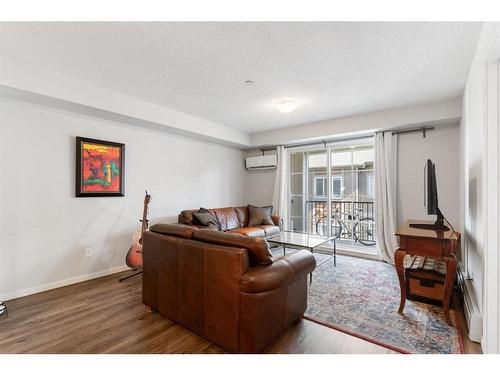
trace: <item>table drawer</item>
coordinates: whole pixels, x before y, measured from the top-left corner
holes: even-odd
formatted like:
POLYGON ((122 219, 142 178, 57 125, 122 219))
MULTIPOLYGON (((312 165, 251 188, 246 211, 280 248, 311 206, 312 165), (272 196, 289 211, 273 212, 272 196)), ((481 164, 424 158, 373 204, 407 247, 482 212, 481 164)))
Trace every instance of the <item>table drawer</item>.
POLYGON ((421 297, 426 299, 437 300, 442 300, 444 295, 444 284, 437 281, 431 280, 425 280, 408 277, 408 293, 410 298, 414 296, 421 297))
POLYGON ((410 253, 416 252, 418 255, 426 257, 440 257, 446 255, 443 248, 443 242, 440 240, 434 240, 415 238, 406 238, 401 242, 401 246, 410 253))

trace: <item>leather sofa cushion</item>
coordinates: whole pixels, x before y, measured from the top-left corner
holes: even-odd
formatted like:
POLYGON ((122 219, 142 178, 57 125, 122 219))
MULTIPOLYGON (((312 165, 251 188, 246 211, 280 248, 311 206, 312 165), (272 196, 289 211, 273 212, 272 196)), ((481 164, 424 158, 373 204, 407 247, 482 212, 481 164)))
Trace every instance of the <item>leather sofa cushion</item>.
POLYGON ((251 228, 258 228, 264 230, 265 234, 266 237, 279 234, 280 231, 278 226, 274 225, 260 225, 251 228))
POLYGON ((251 266, 255 266, 267 264, 271 264, 273 260, 267 241, 262 238, 251 238, 240 234, 232 233, 226 233, 207 230, 199 230, 194 233, 192 238, 195 240, 207 242, 221 245, 247 249, 250 263, 251 266))
POLYGON ((248 207, 246 206, 242 206, 240 207, 236 207, 234 208, 238 218, 240 224, 240 228, 247 227, 248 225, 248 207))
POLYGON ((197 227, 181 224, 154 224, 148 229, 152 232, 183 238, 188 238, 188 239, 192 238, 193 234, 198 231, 197 227))
POLYGON ((240 228, 240 223, 238 219, 237 213, 233 207, 226 208, 219 208, 211 210, 215 215, 223 231, 240 228))
POLYGON ((216 226, 215 224, 209 223, 209 225, 207 226, 201 226, 198 228, 203 229, 212 230, 216 231, 220 231, 220 226, 216 226))
POLYGON ((250 237, 263 237, 267 234, 265 234, 265 230, 263 228, 251 227, 247 227, 243 228, 240 228, 229 230, 228 233, 235 233, 250 237))
MULTIPOLYGON (((199 211, 196 209, 191 210, 184 210, 179 214, 178 218, 178 222, 182 224, 193 225, 202 225, 193 215, 193 213, 199 211)), ((248 227, 249 216, 248 211, 248 206, 241 206, 239 207, 234 207, 240 228, 248 227)), ((272 216, 272 220, 275 226, 280 226, 280 220, 279 216, 272 216)), ((220 209, 209 209, 210 212, 215 214, 215 210, 222 210, 220 209)))

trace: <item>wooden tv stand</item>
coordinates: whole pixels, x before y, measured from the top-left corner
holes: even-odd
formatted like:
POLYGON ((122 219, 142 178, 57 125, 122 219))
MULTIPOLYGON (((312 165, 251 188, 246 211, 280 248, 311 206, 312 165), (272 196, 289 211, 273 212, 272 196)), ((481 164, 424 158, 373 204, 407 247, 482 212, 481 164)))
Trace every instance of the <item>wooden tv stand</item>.
POLYGON ((399 246, 395 253, 395 263, 401 290, 401 299, 398 312, 402 313, 406 300, 406 285, 404 265, 404 261, 405 255, 428 257, 444 260, 446 267, 446 272, 443 295, 441 299, 447 323, 452 326, 449 312, 449 308, 453 285, 456 273, 457 264, 456 253, 459 248, 460 234, 459 232, 425 229, 410 227, 410 224, 433 224, 429 221, 413 220, 409 220, 402 224, 398 229, 395 235, 399 237, 399 246))

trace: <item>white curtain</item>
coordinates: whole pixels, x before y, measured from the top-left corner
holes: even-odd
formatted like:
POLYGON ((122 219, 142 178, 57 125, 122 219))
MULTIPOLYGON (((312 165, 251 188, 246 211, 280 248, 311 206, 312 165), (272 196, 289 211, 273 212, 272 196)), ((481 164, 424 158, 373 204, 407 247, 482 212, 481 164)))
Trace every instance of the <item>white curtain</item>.
POLYGON ((389 263, 394 264, 394 253, 398 245, 396 236, 394 234, 396 230, 397 220, 397 185, 397 135, 394 135, 390 132, 378 132, 375 136, 375 182, 376 186, 375 193, 376 230, 377 242, 380 254, 380 258, 389 263))
POLYGON ((282 222, 282 230, 285 230, 287 225, 288 207, 288 163, 287 152, 284 146, 277 146, 277 167, 272 200, 273 210, 273 214, 281 216, 282 222))

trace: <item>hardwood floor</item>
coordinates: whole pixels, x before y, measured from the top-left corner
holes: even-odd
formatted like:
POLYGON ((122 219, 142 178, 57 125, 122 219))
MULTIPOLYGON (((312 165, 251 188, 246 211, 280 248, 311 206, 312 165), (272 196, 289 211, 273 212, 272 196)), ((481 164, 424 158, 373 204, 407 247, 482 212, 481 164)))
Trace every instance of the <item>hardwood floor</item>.
MULTIPOLYGON (((176 324, 157 313, 147 313, 141 301, 141 277, 134 277, 119 284, 118 280, 123 274, 113 275, 13 300, 7 302, 9 317, 0 319, 0 353, 223 353, 224 351, 208 341, 176 324)), ((267 348, 266 353, 357 353, 361 354, 394 353, 385 348, 309 321, 303 320, 267 348)), ((477 352, 479 345, 466 341, 466 351, 477 352)))

